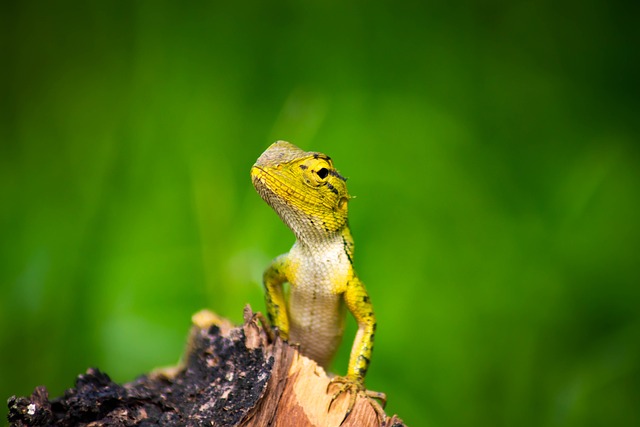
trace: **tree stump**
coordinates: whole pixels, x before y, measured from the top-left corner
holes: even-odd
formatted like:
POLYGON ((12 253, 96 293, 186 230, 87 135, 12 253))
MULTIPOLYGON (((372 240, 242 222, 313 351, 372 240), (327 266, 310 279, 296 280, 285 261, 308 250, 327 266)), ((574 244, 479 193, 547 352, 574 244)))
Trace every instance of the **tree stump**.
POLYGON ((248 306, 244 312, 245 323, 238 327, 208 311, 204 310, 194 315, 186 352, 179 366, 154 371, 124 385, 117 385, 105 374, 93 368, 78 376, 75 387, 66 391, 62 397, 49 400, 46 388, 39 386, 30 397, 12 397, 8 400, 10 425, 15 427, 58 426, 224 426, 340 426, 372 426, 399 427, 405 425, 396 416, 380 418, 367 398, 358 396, 352 412, 345 420, 349 397, 346 393, 338 397, 330 407, 331 395, 327 390, 330 379, 322 368, 279 338, 269 339, 269 331, 259 324, 248 306))

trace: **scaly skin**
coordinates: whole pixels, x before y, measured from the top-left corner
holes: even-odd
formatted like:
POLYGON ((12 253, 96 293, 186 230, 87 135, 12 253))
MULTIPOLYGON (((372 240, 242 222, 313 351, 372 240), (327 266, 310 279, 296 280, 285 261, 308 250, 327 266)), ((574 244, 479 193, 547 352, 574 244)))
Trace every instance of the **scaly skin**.
MULTIPOLYGON (((338 389, 333 398, 344 392, 352 393, 345 420, 352 408, 357 394, 385 401, 385 394, 367 391, 364 386, 364 379, 370 362, 376 326, 372 305, 364 285, 357 277, 353 267, 353 241, 348 226, 347 216, 349 196, 345 179, 336 171, 330 158, 322 153, 304 151, 285 141, 278 141, 270 146, 258 159, 251 170, 252 181, 257 191, 295 234, 297 239, 290 252, 277 257, 264 273, 265 296, 268 316, 283 338, 300 346, 301 352, 327 369, 336 351, 344 331, 345 306, 357 320, 358 329, 352 348, 346 377, 335 377, 330 384, 338 384, 338 389), (284 281, 290 284, 288 303, 283 288, 284 281)), ((383 414, 376 401, 372 401, 377 412, 383 414)))

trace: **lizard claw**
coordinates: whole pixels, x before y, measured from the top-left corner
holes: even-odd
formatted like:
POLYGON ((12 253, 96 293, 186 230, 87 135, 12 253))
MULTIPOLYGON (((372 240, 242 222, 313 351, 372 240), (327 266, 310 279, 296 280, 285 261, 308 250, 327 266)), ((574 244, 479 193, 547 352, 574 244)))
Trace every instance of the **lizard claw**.
POLYGON ((361 381, 347 377, 336 377, 331 379, 327 387, 327 393, 332 385, 337 385, 337 389, 332 396, 328 408, 329 411, 333 403, 342 393, 349 392, 349 404, 344 417, 340 425, 344 423, 354 408, 357 397, 360 396, 367 398, 370 404, 383 424, 387 418, 383 408, 386 404, 386 396, 384 393, 372 391, 365 389, 364 385, 361 381))

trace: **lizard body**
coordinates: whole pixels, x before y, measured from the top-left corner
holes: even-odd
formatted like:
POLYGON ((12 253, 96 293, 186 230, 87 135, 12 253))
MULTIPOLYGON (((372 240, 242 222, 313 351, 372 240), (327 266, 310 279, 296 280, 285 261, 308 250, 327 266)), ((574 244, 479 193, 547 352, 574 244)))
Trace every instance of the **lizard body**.
POLYGON ((382 393, 370 392, 364 388, 364 379, 370 362, 376 326, 376 321, 371 302, 363 284, 358 278, 353 267, 353 241, 348 225, 347 216, 349 196, 346 185, 346 179, 337 172, 330 157, 318 152, 306 152, 285 141, 278 141, 270 146, 257 160, 251 171, 252 181, 258 193, 275 211, 296 236, 296 241, 289 253, 281 255, 274 260, 264 273, 265 296, 268 316, 283 338, 300 346, 301 353, 313 359, 327 369, 340 343, 344 329, 345 307, 352 313, 358 324, 358 330, 353 344, 346 377, 335 377, 331 382, 341 386, 333 398, 346 391, 353 393, 347 416, 352 408, 356 393, 362 393, 371 398, 386 399, 382 393), (283 287, 284 282, 290 283, 288 300, 283 287))

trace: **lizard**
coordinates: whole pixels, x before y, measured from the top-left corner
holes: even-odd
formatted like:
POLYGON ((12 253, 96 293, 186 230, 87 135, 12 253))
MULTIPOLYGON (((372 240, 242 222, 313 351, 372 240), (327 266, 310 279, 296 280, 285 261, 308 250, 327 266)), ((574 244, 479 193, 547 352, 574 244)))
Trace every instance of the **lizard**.
POLYGON ((346 392, 350 394, 350 402, 343 421, 349 416, 358 395, 367 397, 379 416, 386 417, 377 400, 386 403, 386 394, 367 390, 363 383, 370 364, 376 328, 376 320, 370 298, 363 283, 357 276, 353 266, 354 243, 348 224, 348 203, 351 198, 348 192, 345 178, 336 170, 330 157, 320 152, 307 152, 286 141, 277 141, 268 147, 251 168, 251 176, 254 187, 263 200, 274 210, 295 235, 296 240, 290 251, 274 259, 263 274, 267 316, 282 338, 299 346, 299 351, 327 369, 338 348, 344 332, 345 308, 356 318, 358 328, 352 347, 346 376, 335 376, 327 387, 337 386, 329 405, 341 394, 346 392), (288 296, 282 285, 289 282, 288 296))

